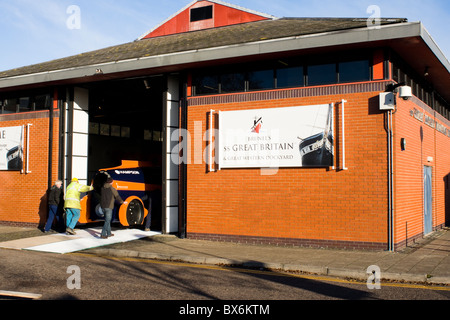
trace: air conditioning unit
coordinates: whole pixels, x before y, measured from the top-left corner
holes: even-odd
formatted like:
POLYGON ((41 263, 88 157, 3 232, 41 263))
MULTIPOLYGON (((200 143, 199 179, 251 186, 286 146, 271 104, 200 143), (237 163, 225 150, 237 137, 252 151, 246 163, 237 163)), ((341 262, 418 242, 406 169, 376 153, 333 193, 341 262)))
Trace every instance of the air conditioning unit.
POLYGON ((379 98, 379 107, 380 111, 384 111, 395 110, 395 94, 392 92, 388 92, 386 93, 380 93, 379 98))

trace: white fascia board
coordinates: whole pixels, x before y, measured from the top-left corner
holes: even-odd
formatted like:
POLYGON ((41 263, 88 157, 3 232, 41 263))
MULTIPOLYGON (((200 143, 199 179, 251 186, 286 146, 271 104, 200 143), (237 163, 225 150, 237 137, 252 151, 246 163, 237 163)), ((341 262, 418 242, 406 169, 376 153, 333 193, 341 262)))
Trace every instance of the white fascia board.
POLYGON ((276 19, 276 17, 275 16, 260 12, 250 9, 236 5, 232 4, 219 0, 208 0, 211 2, 225 6, 242 11, 256 15, 264 17, 270 19, 276 19))
POLYGON ((450 62, 441 49, 427 30, 421 22, 421 36, 424 41, 446 69, 450 74, 450 62))

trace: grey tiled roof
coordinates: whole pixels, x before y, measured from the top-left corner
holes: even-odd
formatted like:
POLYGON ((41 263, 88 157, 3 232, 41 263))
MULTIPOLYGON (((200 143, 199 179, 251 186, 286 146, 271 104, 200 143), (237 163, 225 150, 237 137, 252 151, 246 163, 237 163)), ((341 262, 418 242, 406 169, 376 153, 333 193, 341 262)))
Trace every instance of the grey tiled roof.
MULTIPOLYGON (((268 20, 191 32, 140 40, 128 43, 47 62, 0 72, 0 78, 4 78, 85 66, 118 61, 200 49, 240 44, 258 41, 336 31, 367 27, 367 18, 283 18, 282 19, 268 20)), ((406 19, 394 18, 392 19, 381 19, 381 25, 407 22, 406 19)))

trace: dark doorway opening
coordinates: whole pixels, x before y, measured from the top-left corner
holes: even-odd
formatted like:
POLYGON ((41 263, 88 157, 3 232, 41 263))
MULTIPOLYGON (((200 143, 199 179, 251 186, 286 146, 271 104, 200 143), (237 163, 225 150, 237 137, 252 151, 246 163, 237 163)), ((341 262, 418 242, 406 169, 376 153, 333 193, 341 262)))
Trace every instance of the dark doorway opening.
MULTIPOLYGON (((99 170, 118 167, 124 160, 145 162, 147 167, 149 163, 162 175, 163 123, 163 94, 166 90, 166 81, 163 76, 118 80, 95 83, 88 86, 89 92, 89 138, 88 169, 90 182, 94 178, 99 170)), ((161 196, 153 193, 151 202, 144 199, 144 206, 151 211, 152 217, 151 230, 161 230, 162 213, 161 202, 161 196)))

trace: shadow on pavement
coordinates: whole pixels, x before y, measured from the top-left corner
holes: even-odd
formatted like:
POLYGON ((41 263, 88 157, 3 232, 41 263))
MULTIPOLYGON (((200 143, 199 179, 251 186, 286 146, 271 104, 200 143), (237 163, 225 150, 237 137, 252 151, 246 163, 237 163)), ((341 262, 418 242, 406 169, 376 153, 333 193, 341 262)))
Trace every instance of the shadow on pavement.
MULTIPOLYGON (((162 286, 170 291, 178 291, 181 295, 196 296, 195 299, 220 300, 303 300, 311 293, 313 293, 312 298, 306 298, 308 300, 332 300, 336 299, 351 300, 379 300, 369 292, 329 282, 301 277, 297 277, 281 272, 248 268, 248 269, 229 267, 223 267, 223 269, 196 268, 196 265, 185 264, 178 266, 174 262, 169 269, 164 265, 155 264, 149 272, 148 265, 143 265, 126 260, 106 258, 105 262, 102 262, 102 267, 113 268, 143 281, 162 286), (222 290, 235 292, 231 297, 223 297, 224 294, 222 290), (227 280, 221 280, 218 272, 224 272, 227 280), (186 274, 191 273, 195 280, 189 279, 186 274), (286 299, 286 292, 292 292, 286 299), (175 273, 173 268, 180 268, 175 273), (218 283, 211 288, 211 283, 218 283), (248 297, 249 291, 253 295, 248 297)), ((248 263, 257 264, 261 262, 248 260, 248 263)))

